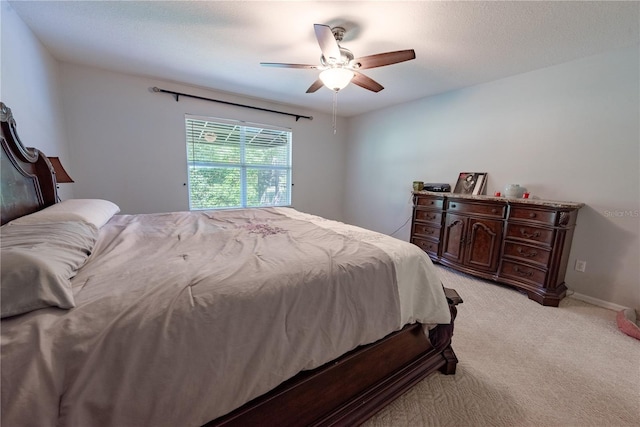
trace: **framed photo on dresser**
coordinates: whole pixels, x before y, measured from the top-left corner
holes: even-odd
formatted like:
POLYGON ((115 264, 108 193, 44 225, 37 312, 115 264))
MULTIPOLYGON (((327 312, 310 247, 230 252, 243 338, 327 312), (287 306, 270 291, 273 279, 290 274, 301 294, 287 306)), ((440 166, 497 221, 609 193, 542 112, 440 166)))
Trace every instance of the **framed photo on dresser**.
POLYGON ((486 185, 487 177, 487 172, 460 172, 456 185, 453 192, 457 193, 475 195, 480 195, 484 193, 486 185))

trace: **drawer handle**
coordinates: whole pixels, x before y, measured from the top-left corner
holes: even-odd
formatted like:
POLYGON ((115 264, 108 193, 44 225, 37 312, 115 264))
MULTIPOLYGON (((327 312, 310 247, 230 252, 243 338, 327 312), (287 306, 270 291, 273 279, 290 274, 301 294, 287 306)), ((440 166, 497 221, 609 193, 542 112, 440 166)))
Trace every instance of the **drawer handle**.
POLYGON ((434 220, 436 217, 435 213, 434 215, 426 215, 426 218, 429 220, 434 220))
POLYGON ((534 272, 530 271, 521 270, 518 266, 514 266, 513 268, 514 272, 515 272, 521 276, 525 277, 529 277, 533 275, 533 273, 534 272))
POLYGON ((433 229, 428 229, 423 227, 419 230, 421 230, 421 234, 433 234, 433 229))
POLYGON ((537 214, 532 212, 530 213, 529 214, 529 218, 536 218, 537 216, 537 214))
POLYGON ((494 208, 490 211, 493 213, 497 213, 498 211, 498 210, 494 208))
POLYGON ((456 204, 452 204, 451 206, 452 208, 456 208, 456 204))
POLYGON ((525 228, 521 228, 520 231, 522 236, 529 239, 533 238, 537 238, 540 237, 540 232, 538 231, 533 232, 535 233, 527 233, 525 228))
POLYGON ((529 252, 525 251, 522 247, 518 247, 516 250, 518 253, 519 254, 524 257, 533 257, 537 256, 538 252, 534 250, 529 252))
POLYGON ((429 205, 430 204, 433 205, 434 203, 434 201, 430 201, 429 205))

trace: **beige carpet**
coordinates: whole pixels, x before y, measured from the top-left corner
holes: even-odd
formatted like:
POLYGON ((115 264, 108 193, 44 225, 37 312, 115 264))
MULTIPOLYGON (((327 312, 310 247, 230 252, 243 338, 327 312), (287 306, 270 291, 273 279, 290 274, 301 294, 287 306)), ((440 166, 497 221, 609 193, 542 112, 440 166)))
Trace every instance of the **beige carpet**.
POLYGON ((437 265, 444 285, 457 290, 465 302, 459 306, 452 345, 459 360, 456 375, 448 376, 437 373, 422 381, 367 422, 365 426, 586 426, 640 426, 640 342, 618 331, 615 321, 616 313, 569 297, 562 301, 559 308, 543 307, 512 288, 473 278, 437 265))

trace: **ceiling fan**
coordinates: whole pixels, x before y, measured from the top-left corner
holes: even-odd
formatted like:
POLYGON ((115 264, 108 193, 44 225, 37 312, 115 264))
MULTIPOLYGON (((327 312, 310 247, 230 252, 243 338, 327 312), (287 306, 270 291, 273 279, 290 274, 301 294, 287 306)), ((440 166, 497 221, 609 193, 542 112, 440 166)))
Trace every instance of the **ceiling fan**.
POLYGON ((328 25, 314 24, 314 29, 322 54, 320 60, 320 65, 292 64, 284 63, 261 63, 262 66, 289 68, 317 69, 322 71, 316 81, 307 89, 306 94, 315 92, 324 85, 335 92, 341 90, 351 82, 365 89, 375 92, 381 91, 384 87, 372 79, 361 73, 360 70, 374 68, 393 64, 415 59, 415 53, 413 49, 389 52, 355 58, 351 51, 339 45, 345 35, 345 29, 341 27, 330 28, 328 25))

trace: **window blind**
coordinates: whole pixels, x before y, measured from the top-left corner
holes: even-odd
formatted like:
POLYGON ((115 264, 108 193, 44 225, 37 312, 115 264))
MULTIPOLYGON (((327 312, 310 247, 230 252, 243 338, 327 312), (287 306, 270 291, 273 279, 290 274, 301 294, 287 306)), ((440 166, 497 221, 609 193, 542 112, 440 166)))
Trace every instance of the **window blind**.
POLYGON ((212 118, 199 117, 186 115, 186 135, 187 157, 189 175, 189 202, 191 210, 204 209, 273 206, 286 206, 291 204, 291 149, 292 133, 290 129, 212 118))

